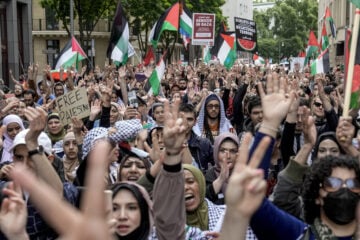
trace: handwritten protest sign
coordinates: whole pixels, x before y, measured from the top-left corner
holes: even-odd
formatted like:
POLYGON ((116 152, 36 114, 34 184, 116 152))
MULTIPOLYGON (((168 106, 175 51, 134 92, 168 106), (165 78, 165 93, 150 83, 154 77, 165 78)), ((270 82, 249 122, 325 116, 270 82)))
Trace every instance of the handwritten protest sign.
POLYGON ((87 93, 85 88, 81 88, 74 90, 65 94, 62 96, 56 98, 56 103, 60 119, 61 122, 65 125, 71 123, 71 118, 75 116, 80 119, 83 118, 88 117, 90 114, 90 107, 88 102, 87 93))

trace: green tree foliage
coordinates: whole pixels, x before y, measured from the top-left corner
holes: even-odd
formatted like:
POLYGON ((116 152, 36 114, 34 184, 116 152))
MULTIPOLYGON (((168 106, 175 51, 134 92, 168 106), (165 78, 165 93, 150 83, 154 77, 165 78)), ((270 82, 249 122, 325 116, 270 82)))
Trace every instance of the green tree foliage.
POLYGON ((317 0, 277 0, 274 7, 261 12, 257 11, 254 11, 254 19, 257 24, 259 54, 267 58, 272 58, 276 60, 283 56, 289 57, 292 56, 297 56, 299 52, 304 50, 306 47, 310 29, 317 33, 317 23, 318 5, 317 0))
MULTIPOLYGON (((125 10, 128 13, 131 20, 131 26, 136 27, 136 30, 142 30, 140 31, 135 31, 138 39, 140 49, 143 55, 146 53, 148 44, 148 36, 153 24, 157 21, 160 16, 165 10, 176 2, 176 0, 161 0, 157 1, 143 0, 123 0, 122 3, 125 10)), ((225 0, 194 0, 190 1, 185 1, 186 6, 188 7, 191 12, 215 13, 216 17, 216 22, 217 26, 225 19, 222 15, 220 7, 225 3, 225 0)), ((163 45, 166 48, 173 45, 174 41, 179 42, 178 35, 174 33, 167 33, 162 36, 161 41, 163 45)), ((171 57, 171 54, 167 55, 171 57)))
MULTIPOLYGON (((84 40, 90 40, 91 34, 99 20, 103 18, 107 18, 109 16, 109 12, 113 12, 116 8, 117 4, 116 0, 74 0, 74 18, 76 18, 79 27, 80 37, 80 43, 84 46, 84 40)), ((44 8, 48 8, 52 9, 55 13, 56 19, 61 21, 65 30, 67 31, 70 37, 70 0, 41 0, 40 4, 44 8)))

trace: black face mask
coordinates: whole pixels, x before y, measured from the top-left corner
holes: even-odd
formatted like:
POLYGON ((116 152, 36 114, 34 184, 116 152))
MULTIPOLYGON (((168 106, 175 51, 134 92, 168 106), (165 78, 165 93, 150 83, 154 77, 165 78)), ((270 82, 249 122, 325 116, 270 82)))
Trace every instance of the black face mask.
POLYGON ((355 215, 357 204, 359 199, 359 195, 350 191, 350 190, 346 188, 342 188, 335 192, 328 193, 327 195, 323 200, 324 202, 323 209, 326 215, 330 220, 339 225, 345 225, 349 223, 355 219, 355 215))

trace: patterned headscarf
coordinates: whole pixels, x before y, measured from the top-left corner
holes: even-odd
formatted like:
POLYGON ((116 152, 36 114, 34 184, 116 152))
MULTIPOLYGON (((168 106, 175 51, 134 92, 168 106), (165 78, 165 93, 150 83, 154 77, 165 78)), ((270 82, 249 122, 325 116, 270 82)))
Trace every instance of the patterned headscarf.
POLYGON ((137 119, 132 119, 134 120, 120 121, 116 122, 114 128, 109 128, 99 127, 91 129, 84 137, 83 145, 82 149, 83 149, 82 159, 85 159, 91 150, 93 146, 95 141, 102 138, 108 138, 112 141, 117 144, 121 141, 130 139, 135 138, 137 134, 142 128, 141 122, 137 119))
POLYGON ((220 105, 220 113, 219 111, 220 116, 219 133, 226 132, 229 130, 226 125, 226 120, 227 120, 226 116, 223 102, 219 96, 215 94, 210 94, 203 103, 199 112, 199 115, 197 119, 197 125, 200 131, 200 134, 202 134, 204 129, 204 125, 206 113, 206 105, 209 101, 214 100, 218 100, 220 105))

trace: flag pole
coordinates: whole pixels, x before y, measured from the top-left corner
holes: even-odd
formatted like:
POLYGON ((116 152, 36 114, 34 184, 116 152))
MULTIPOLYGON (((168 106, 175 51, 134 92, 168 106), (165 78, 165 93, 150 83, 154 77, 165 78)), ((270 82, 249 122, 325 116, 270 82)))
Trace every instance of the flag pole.
POLYGON ((344 117, 348 117, 349 113, 350 103, 351 96, 352 84, 354 69, 356 51, 359 32, 360 11, 360 9, 356 8, 355 12, 353 30, 351 39, 352 39, 350 48, 350 52, 348 68, 346 81, 345 96, 344 103, 344 107, 342 116, 344 117))

